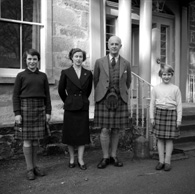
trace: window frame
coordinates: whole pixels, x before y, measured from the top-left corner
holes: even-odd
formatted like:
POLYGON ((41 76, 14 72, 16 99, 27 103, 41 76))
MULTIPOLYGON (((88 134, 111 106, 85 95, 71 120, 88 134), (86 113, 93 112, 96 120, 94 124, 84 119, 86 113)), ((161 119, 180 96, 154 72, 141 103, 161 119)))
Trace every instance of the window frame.
MULTIPOLYGON (((52 38, 52 0, 41 0, 41 21, 40 23, 34 22, 22 21, 10 19, 0 18, 1 23, 2 22, 7 22, 24 25, 22 24, 40 26, 40 51, 41 57, 40 64, 40 71, 46 72, 49 73, 49 80, 53 82, 51 69, 52 61, 52 44, 51 46, 52 38)), ((14 83, 15 79, 15 78, 19 72, 23 71, 25 69, 18 69, 4 68, 0 68, 0 83, 14 83)), ((22 58, 22 52, 20 58, 22 58)))

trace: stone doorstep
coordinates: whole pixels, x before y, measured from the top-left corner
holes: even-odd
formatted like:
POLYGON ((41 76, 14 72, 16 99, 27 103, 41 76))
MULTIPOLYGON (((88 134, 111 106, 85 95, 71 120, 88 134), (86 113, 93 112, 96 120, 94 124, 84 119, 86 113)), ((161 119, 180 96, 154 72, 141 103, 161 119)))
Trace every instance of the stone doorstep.
POLYGON ((195 151, 195 142, 187 142, 185 143, 181 143, 175 144, 174 148, 175 146, 175 149, 184 151, 185 152, 191 151, 195 151))

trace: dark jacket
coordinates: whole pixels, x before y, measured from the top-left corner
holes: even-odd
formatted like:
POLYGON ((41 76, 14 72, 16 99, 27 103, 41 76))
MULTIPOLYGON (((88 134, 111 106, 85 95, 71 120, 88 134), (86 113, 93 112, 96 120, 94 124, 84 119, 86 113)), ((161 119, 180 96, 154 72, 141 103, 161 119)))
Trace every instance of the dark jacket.
POLYGON ((88 98, 91 92, 92 88, 92 83, 93 77, 91 71, 87 70, 82 67, 80 79, 78 79, 77 75, 73 67, 72 66, 66 70, 62 70, 58 88, 58 92, 61 98, 64 103, 64 109, 67 110, 71 111, 78 110, 89 110, 89 102, 88 98))

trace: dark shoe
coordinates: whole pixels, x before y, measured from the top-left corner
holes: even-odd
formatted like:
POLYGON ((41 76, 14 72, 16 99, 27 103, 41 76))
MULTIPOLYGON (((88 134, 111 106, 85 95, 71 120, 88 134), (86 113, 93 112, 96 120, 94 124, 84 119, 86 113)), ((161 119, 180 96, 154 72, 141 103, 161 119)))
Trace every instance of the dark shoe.
POLYGON ((77 161, 78 165, 81 170, 86 170, 87 168, 86 164, 81 165, 79 162, 80 161, 77 161))
POLYGON ((112 164, 117 167, 122 167, 123 165, 123 163, 119 161, 117 157, 110 157, 110 164, 112 164))
POLYGON ((159 162, 158 162, 157 166, 154 168, 157 170, 162 170, 164 168, 164 164, 159 162))
POLYGON ((45 175, 44 171, 39 168, 40 167, 35 167, 34 170, 34 174, 38 176, 45 176, 45 175))
POLYGON ((35 175, 33 169, 29 170, 28 170, 26 175, 28 180, 34 180, 35 179, 35 175))
POLYGON ((74 168, 76 166, 75 163, 69 163, 68 167, 70 168, 74 168))
POLYGON ((108 166, 110 162, 109 158, 103 158, 97 166, 97 168, 102 169, 106 168, 107 164, 108 166))
POLYGON ((165 163, 164 167, 164 171, 170 171, 171 169, 171 164, 165 163))

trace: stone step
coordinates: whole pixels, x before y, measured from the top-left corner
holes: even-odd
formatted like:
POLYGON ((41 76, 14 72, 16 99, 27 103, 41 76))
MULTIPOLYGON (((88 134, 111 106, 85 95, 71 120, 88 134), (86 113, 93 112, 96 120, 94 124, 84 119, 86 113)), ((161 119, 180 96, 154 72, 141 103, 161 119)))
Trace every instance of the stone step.
POLYGON ((183 108, 182 125, 181 124, 180 131, 181 133, 179 139, 174 140, 174 142, 175 144, 180 146, 181 147, 186 147, 186 145, 190 142, 195 142, 195 104, 193 103, 184 103, 182 104, 183 108))
POLYGON ((180 130, 180 135, 181 139, 183 137, 189 137, 187 136, 192 137, 194 136, 195 138, 195 128, 192 128, 191 126, 189 127, 184 127, 186 128, 181 127, 180 130))
POLYGON ((187 121, 194 121, 195 119, 195 112, 193 115, 183 114, 182 117, 182 123, 185 123, 187 121))
POLYGON ((174 146, 175 149, 185 151, 183 152, 187 152, 190 151, 195 150, 195 141, 191 142, 181 143, 176 143, 174 146))
POLYGON ((191 136, 187 135, 185 137, 183 136, 184 137, 181 136, 177 139, 174 140, 175 143, 180 144, 180 143, 193 142, 194 141, 195 143, 195 136, 191 136))

